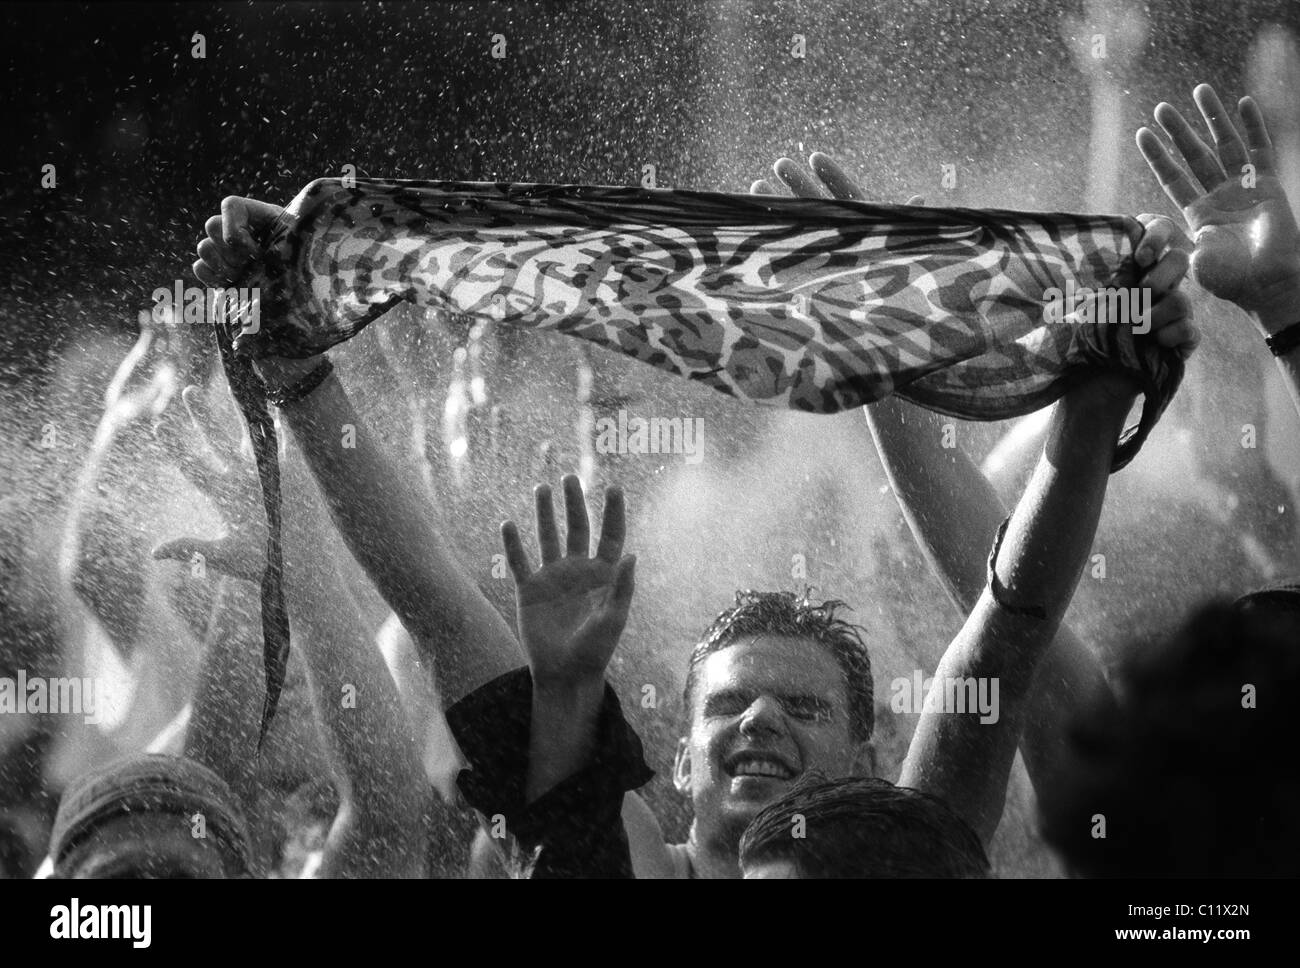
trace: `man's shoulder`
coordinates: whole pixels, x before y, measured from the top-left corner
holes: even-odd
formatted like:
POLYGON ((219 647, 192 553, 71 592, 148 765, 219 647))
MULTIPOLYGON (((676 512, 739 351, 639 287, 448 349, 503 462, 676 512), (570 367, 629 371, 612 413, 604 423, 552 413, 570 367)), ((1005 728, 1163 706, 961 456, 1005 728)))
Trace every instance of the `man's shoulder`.
POLYGON ((669 879, 690 877, 690 863, 685 844, 671 845, 666 843, 659 823, 644 801, 637 794, 629 793, 624 796, 622 817, 628 841, 635 876, 639 879, 669 879))

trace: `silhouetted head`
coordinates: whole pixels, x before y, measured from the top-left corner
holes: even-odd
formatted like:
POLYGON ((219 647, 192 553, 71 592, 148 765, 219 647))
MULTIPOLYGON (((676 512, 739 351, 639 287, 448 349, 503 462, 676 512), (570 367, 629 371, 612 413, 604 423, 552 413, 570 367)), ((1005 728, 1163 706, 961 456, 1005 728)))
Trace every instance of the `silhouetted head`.
POLYGON ((128 759, 88 775, 67 790, 61 800, 50 840, 55 877, 82 878, 234 878, 248 875, 250 858, 248 832, 232 791, 220 777, 197 762, 176 757, 153 754, 128 759))
POLYGON ((1300 586, 1291 583, 1261 590, 1230 603, 1204 605, 1167 641, 1135 645, 1118 681, 1118 702, 1100 696, 1072 730, 1071 771, 1059 789, 1040 791, 1044 833, 1073 872, 1086 876, 1293 876, 1300 867, 1300 724, 1294 710, 1300 689, 1300 586))
POLYGON ((852 778, 832 780, 811 773, 757 815, 742 837, 739 856, 745 878, 978 878, 990 875, 990 865, 977 834, 939 798, 877 778, 852 778))
POLYGON ((735 851, 744 828, 761 808, 790 789, 803 773, 814 769, 835 777, 869 773, 873 766, 870 741, 873 723, 871 665, 859 628, 837 617, 842 602, 817 603, 789 592, 739 592, 734 605, 717 617, 691 656, 685 690, 689 734, 679 740, 674 776, 676 788, 691 799, 694 813, 693 839, 718 850, 735 851))

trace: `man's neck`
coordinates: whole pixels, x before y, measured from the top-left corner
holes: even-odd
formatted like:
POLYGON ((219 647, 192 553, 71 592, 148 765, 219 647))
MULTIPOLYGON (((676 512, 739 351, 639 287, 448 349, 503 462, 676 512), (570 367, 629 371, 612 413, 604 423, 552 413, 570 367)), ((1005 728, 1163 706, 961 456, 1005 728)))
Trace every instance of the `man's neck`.
POLYGON ((699 878, 722 879, 741 879, 741 873, 738 861, 738 843, 726 844, 723 838, 717 838, 701 843, 694 825, 692 826, 686 847, 695 876, 699 878))

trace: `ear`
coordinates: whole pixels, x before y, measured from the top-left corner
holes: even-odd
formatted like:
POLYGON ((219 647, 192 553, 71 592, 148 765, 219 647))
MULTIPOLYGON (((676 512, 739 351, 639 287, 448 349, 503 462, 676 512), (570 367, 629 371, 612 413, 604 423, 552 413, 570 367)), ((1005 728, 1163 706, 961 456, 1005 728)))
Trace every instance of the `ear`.
POLYGON ((688 737, 683 737, 678 740, 673 773, 673 781, 675 789, 680 793, 688 797, 691 795, 691 761, 688 737))
POLYGON ((870 740, 866 740, 854 745, 852 763, 852 771, 854 776, 873 777, 878 777, 878 765, 875 744, 870 740))

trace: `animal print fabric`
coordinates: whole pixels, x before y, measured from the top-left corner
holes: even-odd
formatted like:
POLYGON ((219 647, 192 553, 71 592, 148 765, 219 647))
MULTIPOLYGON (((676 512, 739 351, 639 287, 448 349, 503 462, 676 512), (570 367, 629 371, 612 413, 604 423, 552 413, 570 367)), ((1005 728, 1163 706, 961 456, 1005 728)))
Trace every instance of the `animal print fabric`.
POLYGON ((1136 275, 1131 256, 1142 227, 1124 217, 888 206, 846 201, 593 186, 320 179, 305 187, 280 218, 253 280, 262 292, 259 332, 241 334, 235 348, 247 355, 313 356, 351 337, 399 300, 584 339, 747 401, 823 413, 861 406, 896 392, 930 409, 969 419, 1002 419, 1025 414, 1057 400, 1082 368, 1114 365, 1137 375, 1147 397, 1141 424, 1121 447, 1117 467, 1131 458, 1179 383, 1182 362, 1119 324, 1044 321, 1044 293, 1056 289, 1131 285, 1136 275))

